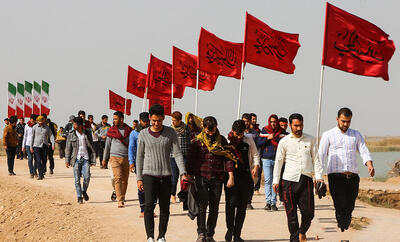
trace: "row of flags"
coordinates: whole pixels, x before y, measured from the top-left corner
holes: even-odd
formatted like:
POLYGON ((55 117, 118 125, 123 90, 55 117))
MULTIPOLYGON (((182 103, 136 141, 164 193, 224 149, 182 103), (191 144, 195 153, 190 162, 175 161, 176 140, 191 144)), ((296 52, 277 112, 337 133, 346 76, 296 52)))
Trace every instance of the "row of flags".
POLYGON ((33 83, 26 81, 23 83, 17 82, 16 86, 12 83, 8 83, 8 118, 15 115, 19 118, 29 118, 33 114, 45 114, 49 115, 50 111, 49 98, 49 83, 43 80, 41 84, 35 81, 33 83))
MULTIPOLYGON (((293 74, 295 69, 294 60, 300 47, 299 34, 286 33, 272 28, 262 21, 246 12, 244 43, 236 43, 224 40, 203 28, 201 28, 198 44, 198 56, 194 55, 172 46, 172 64, 159 59, 151 54, 146 75, 128 65, 127 87, 126 91, 140 98, 149 99, 149 105, 156 102, 167 105, 168 113, 172 112, 173 98, 182 98, 186 87, 194 88, 206 91, 212 91, 215 86, 218 76, 225 76, 243 80, 243 71, 246 63, 252 64, 287 74, 293 74)), ((395 50, 394 44, 387 34, 378 27, 371 23, 332 5, 327 2, 322 65, 360 75, 376 77, 381 77, 385 80, 389 80, 388 71, 388 64, 395 50)), ((238 116, 240 111, 240 92, 238 116)), ((125 98, 121 105, 126 103, 125 98)))

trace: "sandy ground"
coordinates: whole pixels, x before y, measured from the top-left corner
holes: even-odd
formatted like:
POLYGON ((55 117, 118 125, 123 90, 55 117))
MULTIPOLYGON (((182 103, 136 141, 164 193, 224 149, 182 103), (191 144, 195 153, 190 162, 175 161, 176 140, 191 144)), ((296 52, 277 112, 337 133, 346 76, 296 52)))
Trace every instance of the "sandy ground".
MULTIPOLYGON (((139 217, 139 208, 136 185, 135 176, 131 174, 128 187, 126 208, 118 209, 116 203, 110 201, 111 189, 109 170, 103 170, 96 167, 91 169, 92 176, 88 193, 91 199, 82 205, 77 204, 73 180, 72 170, 65 168, 63 160, 56 160, 55 174, 46 176, 45 180, 41 181, 30 179, 26 160, 16 162, 16 170, 17 176, 8 177, 5 157, 0 157, 0 241, 138 241, 146 241, 143 219, 139 217)), ((309 240, 331 241, 349 240, 354 241, 399 241, 400 235, 400 210, 379 208, 358 202, 353 216, 370 218, 370 224, 362 230, 355 230, 351 229, 343 233, 337 228, 331 198, 320 199, 316 198, 316 214, 310 229, 307 234, 309 240)), ((247 241, 257 242, 268 241, 288 241, 289 235, 287 228, 285 213, 281 205, 278 212, 268 212, 263 210, 264 205, 264 195, 254 197, 253 202, 254 210, 248 210, 242 236, 247 241)), ((196 241, 196 223, 188 218, 180 205, 174 203, 171 207, 171 215, 166 240, 171 241, 196 241)), ((223 241, 225 232, 224 197, 222 196, 219 217, 215 237, 216 241, 223 241)), ((156 218, 156 232, 158 220, 156 218)), ((383 188, 385 183, 380 183, 383 188)))

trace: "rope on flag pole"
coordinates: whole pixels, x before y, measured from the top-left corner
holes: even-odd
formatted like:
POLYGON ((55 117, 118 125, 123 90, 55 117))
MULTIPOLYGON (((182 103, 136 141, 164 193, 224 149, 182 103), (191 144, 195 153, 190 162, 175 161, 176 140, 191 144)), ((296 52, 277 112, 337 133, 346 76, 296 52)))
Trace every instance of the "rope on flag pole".
POLYGON ((323 83, 324 71, 325 67, 323 64, 321 67, 320 85, 319 103, 318 108, 318 112, 317 129, 316 140, 317 146, 319 145, 320 131, 321 112, 322 102, 323 83))
POLYGON ((238 104, 237 115, 237 119, 240 119, 241 103, 242 93, 243 79, 244 63, 245 62, 242 62, 241 71, 240 85, 239 88, 239 97, 238 104))

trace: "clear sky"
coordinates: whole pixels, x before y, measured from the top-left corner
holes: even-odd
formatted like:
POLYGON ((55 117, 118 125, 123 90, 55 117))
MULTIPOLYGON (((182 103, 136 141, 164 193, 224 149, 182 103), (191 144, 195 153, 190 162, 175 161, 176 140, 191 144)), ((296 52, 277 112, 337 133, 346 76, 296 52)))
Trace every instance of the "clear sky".
MULTIPOLYGON (((168 62, 172 61, 172 45, 197 55, 197 42, 201 26, 224 39, 234 42, 243 42, 246 11, 278 30, 300 34, 299 39, 301 46, 294 61, 296 68, 293 76, 248 64, 244 72, 244 78, 242 112, 254 112, 258 114, 260 124, 264 126, 269 115, 273 113, 286 117, 297 111, 305 116, 305 131, 315 136, 316 130, 320 74, 325 10, 325 1, 317 0, 290 1, 286 0, 235 1, 231 0, 195 1, 71 0, 26 0, 12 1, 0 0, 0 85, 3 100, 0 110, 1 117, 7 116, 7 82, 47 80, 50 84, 51 119, 64 126, 69 115, 75 114, 81 109, 95 116, 95 121, 99 121, 100 115, 113 113, 108 108, 108 89, 125 96, 127 65, 146 73, 150 53, 168 62)), ((389 65, 390 82, 386 82, 379 78, 359 76, 326 67, 322 113, 322 132, 335 125, 336 112, 341 107, 346 106, 352 109, 354 114, 352 127, 369 136, 400 135, 397 123, 400 118, 399 107, 400 56, 396 51, 389 65)), ((211 92, 199 91, 199 116, 214 115, 219 121, 222 132, 226 133, 235 119, 238 99, 239 79, 219 77, 215 90, 211 92)), ((374 0, 345 0, 331 3, 375 24, 389 34, 395 45, 399 46, 400 28, 399 2, 395 0, 378 1, 374 0)), ((187 88, 183 100, 175 100, 175 109, 184 113, 194 111, 195 89, 187 88)), ((133 116, 127 118, 127 123, 137 118, 142 106, 142 100, 128 94, 133 100, 133 116)))

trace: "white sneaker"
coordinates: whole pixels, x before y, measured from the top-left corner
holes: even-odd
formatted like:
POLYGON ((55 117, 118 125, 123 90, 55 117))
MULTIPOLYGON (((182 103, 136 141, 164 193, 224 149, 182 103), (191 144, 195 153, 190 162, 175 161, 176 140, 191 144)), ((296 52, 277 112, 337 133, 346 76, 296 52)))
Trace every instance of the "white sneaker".
POLYGON ((148 242, 155 242, 155 240, 151 237, 149 237, 147 241, 148 242))
POLYGON ((166 240, 163 236, 162 238, 160 238, 156 241, 159 242, 166 242, 166 240))

